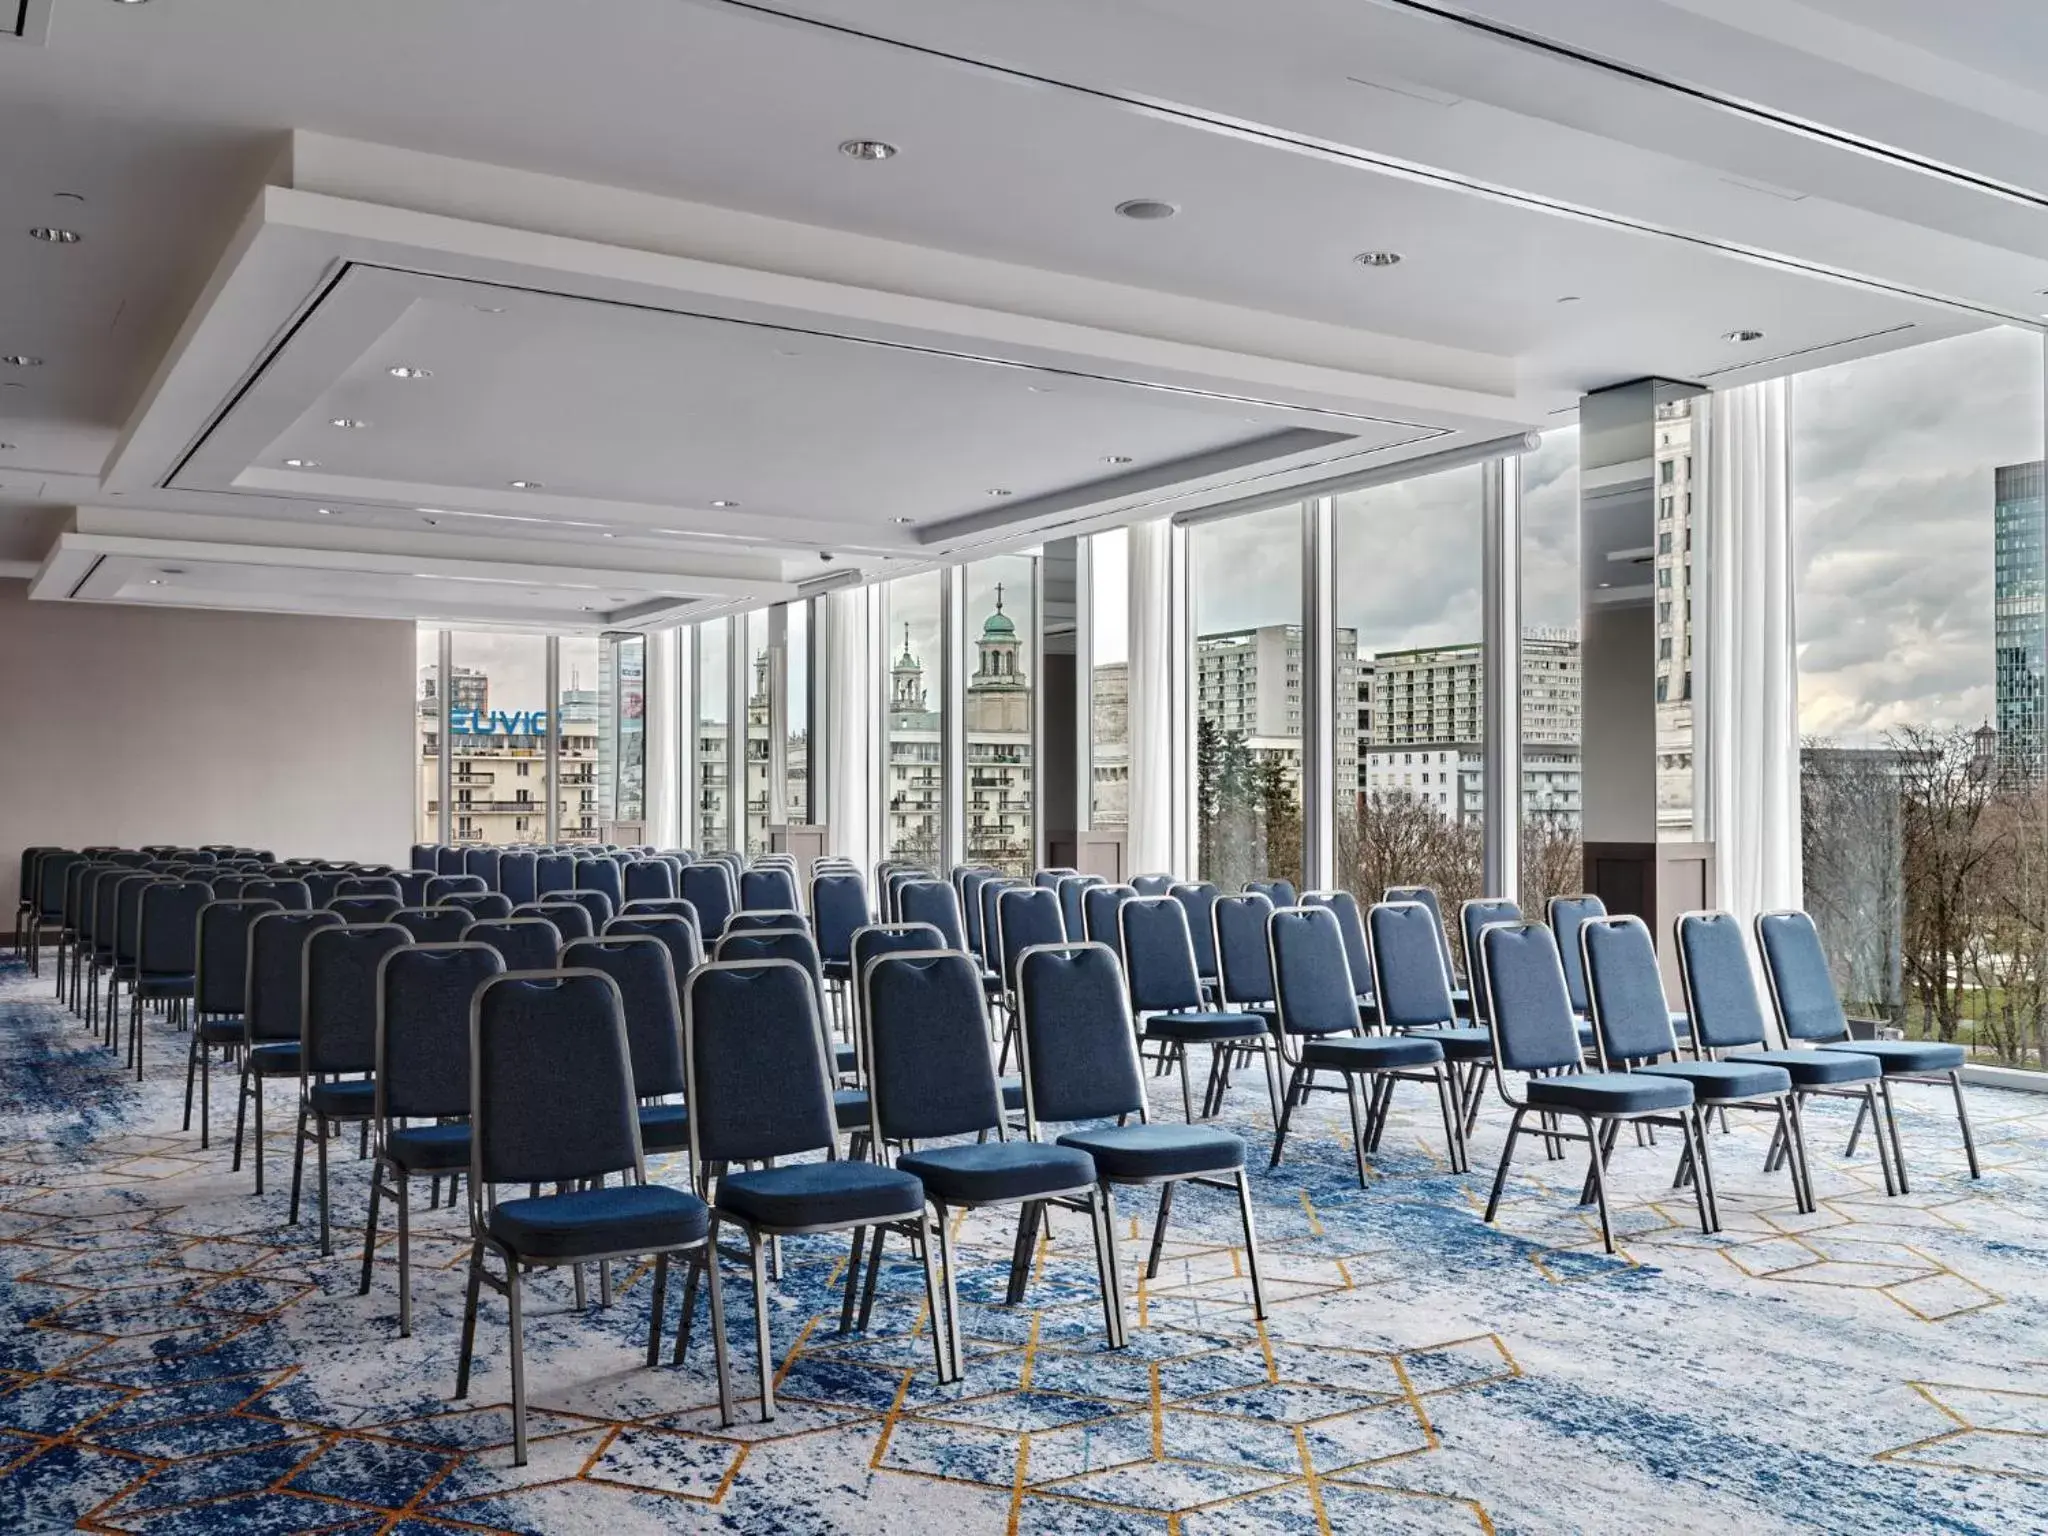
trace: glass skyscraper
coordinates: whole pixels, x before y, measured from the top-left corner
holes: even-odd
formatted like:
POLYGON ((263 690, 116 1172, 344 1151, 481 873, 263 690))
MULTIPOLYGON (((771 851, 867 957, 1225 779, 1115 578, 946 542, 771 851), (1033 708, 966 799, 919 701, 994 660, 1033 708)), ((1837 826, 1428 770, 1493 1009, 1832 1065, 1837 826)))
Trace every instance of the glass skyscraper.
POLYGON ((1995 690, 2000 772, 2005 779, 2031 782, 2042 777, 2045 708, 2048 704, 2048 630, 2044 630, 2044 557, 2048 557, 2048 512, 2044 512, 2044 464, 2038 461, 1998 466, 1995 471, 1995 690))

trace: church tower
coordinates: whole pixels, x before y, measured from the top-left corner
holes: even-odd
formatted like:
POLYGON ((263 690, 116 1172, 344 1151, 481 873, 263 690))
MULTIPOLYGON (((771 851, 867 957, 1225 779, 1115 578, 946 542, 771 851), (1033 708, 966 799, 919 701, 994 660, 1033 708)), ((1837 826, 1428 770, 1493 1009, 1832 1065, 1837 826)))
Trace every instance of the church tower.
POLYGON ((1004 611, 1003 587, 995 587, 995 608, 985 622, 977 644, 976 667, 967 684, 967 727, 970 733, 1016 734, 1028 737, 1031 726, 1029 681, 1021 665, 1022 646, 1015 623, 1004 611))
POLYGON ((909 624, 904 625, 904 649, 892 667, 889 712, 892 718, 924 714, 926 710, 926 691, 923 685, 921 663, 911 650, 909 624))

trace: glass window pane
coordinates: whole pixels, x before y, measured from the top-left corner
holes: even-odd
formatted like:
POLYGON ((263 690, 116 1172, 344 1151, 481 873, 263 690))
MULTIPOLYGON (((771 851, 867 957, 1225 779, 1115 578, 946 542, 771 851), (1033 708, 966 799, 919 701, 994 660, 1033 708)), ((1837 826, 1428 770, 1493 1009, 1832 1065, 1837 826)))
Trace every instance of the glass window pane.
POLYGON ((810 620, 812 603, 804 600, 787 606, 786 723, 784 811, 790 824, 808 824, 812 819, 809 797, 810 620))
POLYGON ((1483 844, 1483 689, 1481 557, 1483 470, 1475 466, 1337 496, 1335 510, 1336 674, 1339 760, 1354 764, 1349 781, 1340 777, 1336 815, 1338 881, 1365 900, 1376 900, 1389 885, 1426 885, 1435 888, 1450 923, 1462 901, 1481 895, 1483 844))
POLYGON ((1302 879, 1302 510, 1296 503, 1190 529, 1189 540, 1195 654, 1194 658, 1199 877, 1234 890, 1250 879, 1302 879))
POLYGON ((564 843, 595 843, 603 840, 602 818, 599 811, 598 770, 600 731, 599 640, 592 636, 564 636, 559 641, 558 678, 560 697, 557 711, 560 785, 557 839, 564 843))
POLYGON ((730 682, 729 669, 731 621, 715 620, 696 626, 694 647, 697 683, 697 725, 694 731, 698 789, 694 837, 696 849, 708 853, 726 850, 730 845, 728 730, 730 719, 730 682))
POLYGON ((1961 1042, 1983 1063, 2047 1068, 2048 816, 2044 816, 2043 707, 2048 698, 2048 658, 2044 658, 2043 343, 2039 334, 1998 328, 1818 370, 1794 379, 1791 409, 1805 896, 1849 1012, 1889 1020, 1911 1037, 1961 1042))
POLYGON ((451 840, 458 843, 503 844, 544 841, 548 790, 546 743, 551 724, 546 688, 546 637, 537 635, 488 632, 455 632, 452 637, 452 666, 449 684, 451 769, 451 840))
POLYGON ((769 612, 757 610, 743 616, 747 663, 745 767, 745 852, 751 856, 767 851, 768 781, 770 762, 770 691, 769 612))
POLYGON ((964 569, 968 645, 966 687, 965 862, 992 865, 1020 877, 1036 866, 1034 698, 1037 658, 1034 613, 1038 561, 1036 555, 1008 555, 981 561, 964 569))
POLYGON ((1089 540, 1090 620, 1091 826, 1098 827, 1127 825, 1129 816, 1128 662, 1128 532, 1120 528, 1089 540))
POLYGON ((415 757, 417 781, 416 803, 418 807, 416 840, 433 844, 439 841, 439 764, 441 725, 441 693, 439 671, 440 630, 421 627, 417 633, 416 742, 415 757))
POLYGON ((600 637, 598 796, 601 820, 645 824, 645 705, 646 639, 641 635, 600 637))
POLYGON ((892 581, 882 590, 890 665, 884 747, 885 846, 888 858, 909 861, 938 871, 942 861, 944 798, 943 746, 939 708, 942 636, 940 575, 933 572, 892 581))
POLYGON ((1538 449, 1519 460, 1522 488, 1521 598, 1523 624, 1520 703, 1522 739, 1521 791, 1523 816, 1519 900, 1525 913, 1539 917, 1551 896, 1575 894, 1585 888, 1581 834, 1582 793, 1581 748, 1582 677, 1578 627, 1580 603, 1578 429, 1572 426, 1545 434, 1538 449))

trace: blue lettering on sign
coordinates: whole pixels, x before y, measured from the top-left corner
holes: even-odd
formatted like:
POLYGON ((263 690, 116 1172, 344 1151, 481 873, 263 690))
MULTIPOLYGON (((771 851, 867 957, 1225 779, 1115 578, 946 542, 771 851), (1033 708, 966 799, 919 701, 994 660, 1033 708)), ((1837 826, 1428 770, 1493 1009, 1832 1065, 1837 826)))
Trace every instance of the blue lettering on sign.
POLYGON ((508 711, 455 708, 450 711, 450 733, 460 735, 521 735, 536 736, 548 734, 549 713, 545 710, 508 711))

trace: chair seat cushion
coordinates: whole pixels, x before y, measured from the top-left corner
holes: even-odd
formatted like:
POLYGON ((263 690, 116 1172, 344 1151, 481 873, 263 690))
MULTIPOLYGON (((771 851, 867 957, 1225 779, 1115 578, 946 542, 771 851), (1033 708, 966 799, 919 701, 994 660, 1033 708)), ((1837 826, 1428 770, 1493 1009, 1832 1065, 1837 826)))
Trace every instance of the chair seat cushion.
POLYGON ((693 1194, 658 1185, 605 1188, 507 1201, 497 1205, 488 1222, 491 1236, 522 1257, 558 1259, 611 1254, 638 1254, 700 1242, 708 1233, 708 1207, 693 1194))
POLYGON ((300 1045, 296 1040, 258 1043, 248 1054, 248 1066, 250 1071, 259 1076, 298 1075, 300 1059, 300 1045))
POLYGON ((1025 1099, 1021 1077, 1007 1077, 999 1080, 998 1084, 1004 1109, 1013 1112, 1021 1112, 1025 1107, 1025 1099))
POLYGON ((1777 1050, 1758 1049, 1731 1053, 1726 1059, 1730 1061, 1771 1065, 1785 1070, 1795 1085, 1808 1087, 1876 1080, 1883 1072, 1875 1057, 1846 1052, 1829 1052, 1799 1049, 1777 1050))
POLYGON ((1534 1078, 1527 1082, 1527 1097, 1530 1105, 1603 1114, 1628 1114, 1690 1107, 1694 1099, 1691 1085, 1679 1079, 1645 1073, 1590 1073, 1548 1078, 1534 1078))
POLYGON ((1264 1037, 1270 1028, 1262 1016, 1250 1013, 1205 1010, 1148 1015, 1143 1022, 1143 1032, 1148 1039, 1187 1043, 1215 1042, 1264 1037))
POLYGON ((193 994, 197 978, 192 972, 174 972, 170 973, 149 973, 141 975, 136 982, 136 990, 143 998, 166 998, 187 997, 193 994))
POLYGON ((1875 1058, 1886 1075, 1947 1072, 1963 1067, 1967 1058, 1963 1046, 1938 1042, 1900 1040, 1833 1042, 1820 1046, 1820 1050, 1875 1058))
POLYGON ((828 981, 849 981, 851 977, 851 960, 826 957, 821 960, 821 976, 828 981))
POLYGON ((1088 1154, 1075 1148, 1028 1141, 1018 1141, 946 1146, 900 1156, 897 1166, 921 1179, 928 1198, 940 1203, 972 1203, 1026 1199, 1085 1188, 1095 1182, 1095 1166, 1088 1154))
POLYGON ((1735 1100, 1788 1093, 1791 1087, 1791 1078, 1784 1069, 1770 1064, 1738 1061, 1690 1061, 1653 1064, 1638 1071, 1685 1081, 1693 1086, 1696 1103, 1735 1100))
POLYGON ((316 1112, 331 1118, 366 1118, 374 1113, 375 1085, 371 1079, 352 1079, 338 1082, 315 1083, 309 1086, 308 1099, 316 1112))
POLYGON ((224 1018, 214 1017, 201 1020, 198 1027, 198 1034, 201 1042, 208 1045, 241 1044, 244 1038, 244 1026, 241 1018, 224 1018))
POLYGON ((1200 1126, 1168 1124, 1137 1124, 1071 1131, 1059 1137, 1058 1144, 1088 1153, 1094 1160, 1098 1177, 1107 1181, 1180 1177, 1192 1174, 1235 1171, 1243 1166, 1245 1153, 1242 1139, 1229 1133, 1200 1126))
POLYGON ((392 1129, 386 1139, 386 1152, 391 1161, 407 1172, 439 1173, 466 1169, 470 1161, 470 1128, 466 1122, 392 1129))
POLYGON ((650 1153, 666 1153, 686 1150, 689 1145, 689 1118, 687 1106, 674 1103, 641 1104, 638 1109, 639 1126, 644 1150, 650 1153))
POLYGON ((842 1075, 850 1074, 856 1071, 858 1064, 857 1050, 850 1044, 834 1044, 834 1055, 835 1071, 842 1075))
POLYGON ((1447 1052, 1436 1039, 1419 1034, 1390 1036, 1330 1036, 1307 1040, 1302 1047, 1302 1059, 1306 1065, 1352 1072, 1362 1072, 1423 1067, 1441 1063, 1447 1052))
POLYGON ((1477 1027, 1439 1027, 1415 1030, 1407 1037, 1434 1041, 1439 1045, 1446 1059, 1459 1061, 1490 1060, 1492 1056, 1492 1036, 1488 1029, 1477 1027))
POLYGON ((719 1209, 758 1226, 786 1229, 842 1227, 917 1216, 923 1209, 923 1187, 914 1175, 864 1162, 840 1160, 729 1173, 720 1179, 716 1198, 719 1209))
POLYGON ((867 1090, 842 1088, 834 1091, 835 1126, 842 1131, 865 1131, 869 1126, 869 1096, 867 1090))

